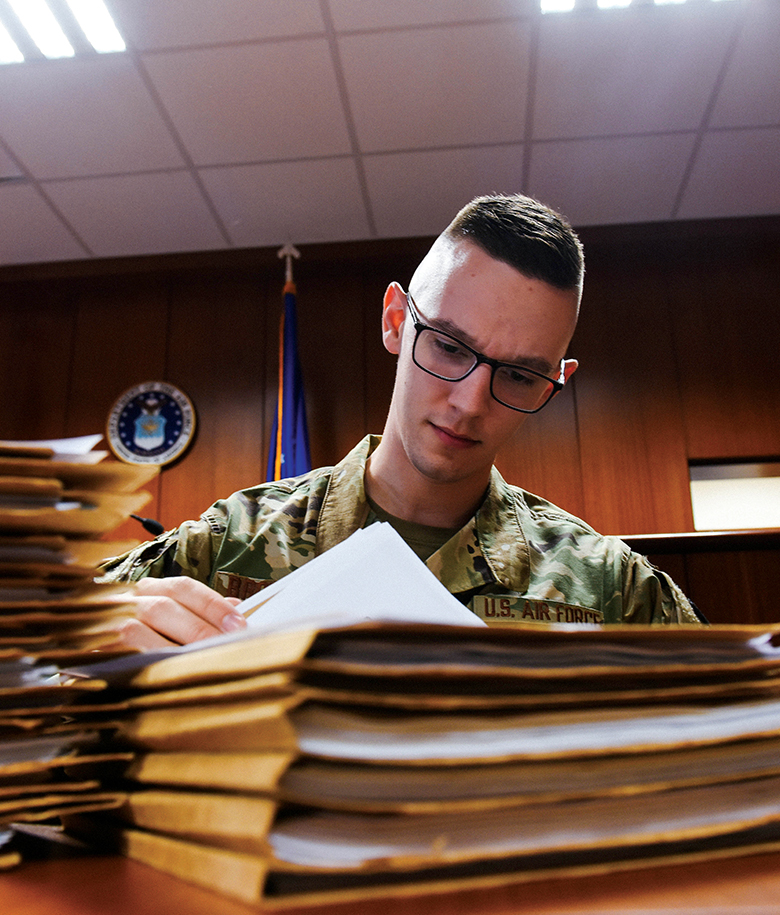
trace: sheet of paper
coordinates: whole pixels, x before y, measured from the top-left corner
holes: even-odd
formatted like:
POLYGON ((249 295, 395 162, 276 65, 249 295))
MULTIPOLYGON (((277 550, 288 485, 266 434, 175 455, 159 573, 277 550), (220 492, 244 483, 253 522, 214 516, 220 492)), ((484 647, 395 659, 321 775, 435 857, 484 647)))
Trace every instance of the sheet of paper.
POLYGON ((225 634, 173 648, 130 655, 102 662, 70 668, 68 674, 109 680, 115 683, 124 682, 143 668, 172 655, 199 651, 228 642, 248 640, 272 633, 305 629, 339 628, 369 621, 398 622, 484 627, 485 623, 447 591, 388 523, 377 523, 357 532, 338 545, 237 606, 248 617, 249 629, 225 634))
POLYGON ((306 627, 329 628, 351 625, 369 621, 428 623, 432 624, 485 626, 481 620, 447 591, 388 523, 376 523, 357 532, 339 544, 239 605, 239 611, 247 615, 250 629, 267 632, 306 627))
POLYGON ((49 449, 52 453, 52 460, 64 462, 71 461, 81 463, 98 463, 108 455, 107 451, 93 451, 103 438, 103 433, 58 439, 46 440, 1 440, 0 444, 9 448, 32 448, 49 449))

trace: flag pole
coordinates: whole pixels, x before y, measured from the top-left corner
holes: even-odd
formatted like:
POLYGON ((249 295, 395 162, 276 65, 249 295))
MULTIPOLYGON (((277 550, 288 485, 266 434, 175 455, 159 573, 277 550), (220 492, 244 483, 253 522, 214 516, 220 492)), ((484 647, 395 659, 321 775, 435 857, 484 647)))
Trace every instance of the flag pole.
POLYGON ((286 262, 285 269, 285 284, 293 283, 292 258, 300 259, 300 252, 290 243, 288 243, 278 250, 277 255, 280 259, 284 258, 286 262))
POLYGON ((279 346, 278 385, 275 421, 272 430, 266 479, 277 480, 285 476, 297 475, 311 469, 301 373, 297 350, 296 287, 293 278, 293 259, 300 259, 300 252, 289 242, 277 251, 277 256, 285 261, 285 283, 283 291, 284 304, 279 327, 279 346))

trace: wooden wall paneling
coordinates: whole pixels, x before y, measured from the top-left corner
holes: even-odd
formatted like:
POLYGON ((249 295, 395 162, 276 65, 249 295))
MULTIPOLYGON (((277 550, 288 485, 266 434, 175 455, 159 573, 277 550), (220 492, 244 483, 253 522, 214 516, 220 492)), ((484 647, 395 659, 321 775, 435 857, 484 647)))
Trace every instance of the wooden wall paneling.
POLYGON ((21 440, 58 438, 66 435, 69 381, 75 328, 75 314, 67 284, 27 282, 0 286, 0 438, 21 440))
POLYGON ((777 599, 777 573, 780 566, 780 550, 775 549, 693 553, 687 556, 688 594, 711 623, 763 624, 780 622, 780 605, 777 599))
MULTIPOLYGON (((306 400, 312 467, 336 464, 364 435, 366 416, 364 365, 365 327, 362 306, 362 286, 359 275, 346 264, 326 259, 312 262, 307 259, 306 251, 302 250, 301 260, 295 264, 299 348, 306 400)), ((278 374, 274 356, 270 364, 270 386, 275 392, 278 374)), ((274 334, 278 322, 274 319, 274 334)))
POLYGON ((299 303, 299 326, 304 374, 310 411, 310 431, 313 466, 337 462, 367 434, 382 432, 391 396, 395 370, 395 358, 385 351, 381 337, 382 296, 390 282, 398 280, 405 288, 420 259, 430 246, 432 239, 405 239, 387 244, 370 243, 365 246, 325 246, 312 252, 302 248, 302 256, 296 267, 299 303), (314 375, 314 389, 309 384, 307 371, 314 375), (308 326, 318 328, 309 338, 308 326))
MULTIPOLYGON (((777 365, 780 271, 776 256, 780 222, 741 220, 719 226, 683 224, 647 227, 604 227, 584 233, 588 262, 583 316, 571 349, 582 364, 569 389, 543 413, 531 419, 499 462, 507 477, 575 512, 601 530, 623 534, 684 530, 692 528, 686 462, 690 458, 765 457, 780 453, 780 370, 777 365)), ((233 304, 241 326, 251 325, 249 276, 272 302, 280 302, 283 268, 274 248, 64 265, 37 265, 0 270, 0 423, 5 437, 45 437, 103 430, 111 403, 130 385, 187 371, 218 444, 216 452, 196 441, 197 459, 165 470, 162 479, 170 478, 169 507, 186 504, 188 487, 200 511, 209 485, 222 497, 229 463, 222 445, 231 439, 260 454, 241 461, 257 465, 256 483, 264 471, 276 374, 275 352, 278 316, 268 304, 261 323, 260 385, 256 389, 243 368, 244 390, 228 384, 232 372, 199 371, 189 354, 204 352, 195 323, 167 339, 169 277, 210 278, 222 323, 208 329, 224 353, 233 304), (212 468, 200 460, 203 451, 218 455, 212 468)), ((300 344, 307 393, 314 464, 333 463, 367 431, 381 432, 392 388, 395 360, 383 350, 380 337, 381 296, 390 279, 406 285, 432 238, 306 247, 297 266, 300 344)), ((202 320, 217 320, 205 293, 185 293, 173 284, 179 325, 188 320, 186 302, 197 300, 202 320)), ((256 341, 246 339, 230 356, 242 368, 258 359, 256 341)))
POLYGON ((363 434, 381 434, 384 428, 393 391, 398 357, 386 351, 382 339, 382 311, 385 292, 392 282, 398 282, 406 292, 416 268, 430 246, 432 239, 419 239, 412 242, 407 250, 394 251, 384 258, 375 257, 360 267, 363 279, 362 308, 364 347, 364 369, 366 409, 366 422, 363 434))
POLYGON ((270 295, 267 277, 256 272, 219 272, 215 274, 172 274, 169 279, 171 310, 165 380, 180 387, 194 403, 197 420, 196 436, 190 449, 177 461, 162 470, 160 519, 167 528, 197 517, 216 500, 264 481, 267 447, 265 386, 268 355, 276 347, 267 338, 266 326, 270 295))
POLYGON ((623 256, 613 245, 590 252, 582 313, 572 346, 581 363, 575 378, 575 389, 586 519, 601 532, 622 534, 681 531, 693 528, 681 403, 667 305, 666 284, 655 257, 623 256))
POLYGON ((365 408, 365 420, 363 434, 382 434, 393 392, 398 357, 385 349, 382 339, 382 306, 384 294, 389 283, 388 276, 389 271, 379 271, 364 280, 361 315, 363 324, 363 365, 365 408))
POLYGON ((690 459, 742 458, 780 456, 780 278, 776 248, 753 242, 731 243, 718 237, 708 245, 680 244, 671 283, 675 338, 682 381, 683 405, 690 459))
MULTIPOLYGON (((116 399, 129 388, 142 382, 165 380, 165 357, 168 327, 168 310, 166 288, 157 275, 126 275, 87 277, 78 282, 75 292, 77 303, 76 335, 70 381, 67 431, 70 436, 100 432, 105 433, 111 408, 116 399)), ((137 521, 129 520, 111 535, 117 538, 148 539, 148 535, 137 521)), ((154 497, 143 510, 144 516, 156 518, 159 511, 159 477, 147 487, 154 497)))
POLYGON ((576 376, 559 395, 539 413, 529 416, 515 437, 499 454, 496 465, 506 480, 546 499, 585 520, 587 509, 583 491, 574 394, 576 376))

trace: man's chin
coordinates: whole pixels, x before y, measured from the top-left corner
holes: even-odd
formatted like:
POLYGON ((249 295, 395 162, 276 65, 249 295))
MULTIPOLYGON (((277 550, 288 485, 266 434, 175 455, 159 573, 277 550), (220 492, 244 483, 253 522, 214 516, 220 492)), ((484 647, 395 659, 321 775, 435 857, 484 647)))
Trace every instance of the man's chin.
POLYGON ((433 454, 429 453, 421 456, 414 462, 415 470, 431 482, 442 485, 459 483, 464 482, 478 475, 486 474, 489 476, 490 466, 473 459, 474 455, 470 452, 468 461, 462 451, 455 451, 449 450, 433 454))

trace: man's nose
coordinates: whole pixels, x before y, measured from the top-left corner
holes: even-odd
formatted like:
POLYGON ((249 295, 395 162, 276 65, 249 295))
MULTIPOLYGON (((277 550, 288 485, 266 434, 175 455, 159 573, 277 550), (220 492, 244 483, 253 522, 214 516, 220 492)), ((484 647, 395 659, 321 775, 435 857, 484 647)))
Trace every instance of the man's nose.
POLYGON ((457 382, 453 382, 449 402, 465 413, 476 415, 482 413, 492 400, 491 389, 491 377, 492 371, 490 365, 482 364, 476 367, 467 377, 457 382))

